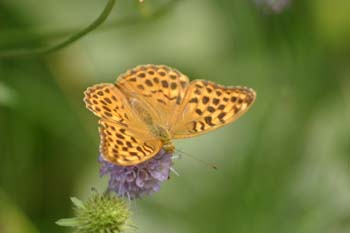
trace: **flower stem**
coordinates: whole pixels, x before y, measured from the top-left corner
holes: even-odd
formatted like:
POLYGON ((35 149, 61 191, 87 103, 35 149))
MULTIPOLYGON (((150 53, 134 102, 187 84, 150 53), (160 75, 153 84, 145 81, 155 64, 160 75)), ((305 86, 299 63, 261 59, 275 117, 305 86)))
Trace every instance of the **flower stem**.
POLYGON ((97 19, 95 20, 89 25, 85 28, 72 35, 65 40, 57 44, 44 48, 31 49, 27 49, 11 51, 0 53, 0 58, 5 58, 23 56, 29 56, 45 54, 55 52, 71 44, 86 35, 90 32, 97 28, 99 26, 106 20, 109 15, 115 4, 116 0, 108 0, 108 2, 104 9, 97 19))

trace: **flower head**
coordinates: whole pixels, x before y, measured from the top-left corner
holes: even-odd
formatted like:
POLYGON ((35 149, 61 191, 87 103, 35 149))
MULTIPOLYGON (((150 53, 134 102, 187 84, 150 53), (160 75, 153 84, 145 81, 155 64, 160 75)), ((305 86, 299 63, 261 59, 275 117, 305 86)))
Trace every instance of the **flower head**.
POLYGON ((152 158, 142 163, 132 166, 121 166, 110 163, 106 161, 100 155, 99 160, 101 165, 100 169, 100 173, 102 176, 108 174, 110 175, 109 186, 109 190, 113 191, 122 197, 126 197, 130 199, 135 199, 140 198, 151 193, 159 191, 161 183, 165 181, 169 178, 170 169, 172 164, 172 153, 167 153, 162 149, 159 153, 152 158))
POLYGON ((126 204, 125 201, 115 196, 109 195, 101 195, 97 193, 84 202, 76 198, 70 198, 75 206, 75 218, 62 219, 56 222, 59 226, 73 227, 77 233, 107 233, 111 232, 120 233, 124 232, 130 226, 129 216, 130 218, 130 213, 126 204))
POLYGON ((262 8, 266 12, 280 13, 289 5, 291 0, 255 0, 256 4, 262 8))

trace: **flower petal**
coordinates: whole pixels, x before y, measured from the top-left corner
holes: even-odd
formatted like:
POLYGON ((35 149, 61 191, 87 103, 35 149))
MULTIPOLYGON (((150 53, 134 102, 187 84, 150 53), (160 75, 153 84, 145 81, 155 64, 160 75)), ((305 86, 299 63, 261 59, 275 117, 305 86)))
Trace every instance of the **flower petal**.
POLYGON ((140 198, 146 195, 149 195, 160 190, 161 183, 167 180, 169 176, 170 170, 172 163, 172 153, 167 153, 162 149, 158 154, 149 160, 137 165, 133 166, 121 166, 110 163, 106 161, 100 156, 99 160, 98 160, 101 165, 100 170, 100 175, 103 176, 109 174, 110 178, 109 183, 109 190, 113 191, 120 196, 125 197, 132 199, 140 198))

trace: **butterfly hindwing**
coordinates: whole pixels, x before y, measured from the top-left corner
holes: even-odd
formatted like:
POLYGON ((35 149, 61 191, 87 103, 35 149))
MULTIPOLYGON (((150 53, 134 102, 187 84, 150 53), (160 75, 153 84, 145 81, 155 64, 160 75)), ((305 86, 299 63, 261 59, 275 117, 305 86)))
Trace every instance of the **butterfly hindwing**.
POLYGON ((194 80, 190 85, 187 91, 181 110, 177 116, 176 124, 172 129, 173 138, 184 138, 196 136, 208 132, 232 122, 240 117, 244 113, 246 112, 255 100, 255 92, 251 89, 244 87, 226 87, 204 80, 194 80))
POLYGON ((125 166, 137 164, 154 156, 161 148, 162 144, 160 140, 155 138, 148 130, 147 126, 139 119, 133 111, 122 92, 113 84, 99 84, 91 87, 86 90, 84 100, 88 109, 101 118, 99 122, 100 140, 100 152, 104 159, 110 162, 120 165, 125 166))
POLYGON ((149 134, 150 138, 144 137, 140 137, 141 134, 139 132, 129 129, 128 127, 102 119, 99 121, 100 141, 100 151, 104 159, 110 162, 120 165, 125 166, 134 165, 142 162, 149 159, 159 152, 161 148, 162 144, 160 140, 154 138, 149 134))

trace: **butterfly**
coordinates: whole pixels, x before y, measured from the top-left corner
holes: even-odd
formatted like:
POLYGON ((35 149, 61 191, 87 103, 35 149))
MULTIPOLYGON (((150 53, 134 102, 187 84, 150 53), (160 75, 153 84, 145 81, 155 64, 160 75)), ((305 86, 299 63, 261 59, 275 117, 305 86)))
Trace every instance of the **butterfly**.
POLYGON ((115 83, 106 83, 98 84, 88 88, 84 93, 84 101, 87 108, 99 117, 100 152, 104 159, 112 163, 122 166, 136 165, 153 157, 163 148, 166 152, 174 152, 174 147, 171 140, 194 137, 211 131, 233 122, 246 112, 254 102, 256 97, 255 91, 246 87, 227 87, 204 80, 194 80, 190 82, 187 76, 172 68, 162 65, 143 65, 129 70, 125 73, 120 75, 115 83))

